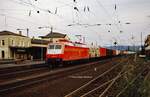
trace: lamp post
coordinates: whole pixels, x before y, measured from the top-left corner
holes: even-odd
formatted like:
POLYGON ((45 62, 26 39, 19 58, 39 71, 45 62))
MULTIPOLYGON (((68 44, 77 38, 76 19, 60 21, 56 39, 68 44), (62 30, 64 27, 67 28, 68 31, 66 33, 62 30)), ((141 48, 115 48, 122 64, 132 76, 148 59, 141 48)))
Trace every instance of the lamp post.
POLYGON ((26 30, 27 32, 27 37, 29 37, 29 28, 23 29, 18 29, 20 28, 16 29, 19 31, 26 30))
MULTIPOLYGON (((48 26, 44 26, 42 27, 38 27, 38 29, 45 29, 43 28, 47 29, 51 29, 50 30, 51 35, 53 32, 53 27, 48 26)), ((41 60, 43 60, 43 47, 41 47, 41 60)), ((53 42, 53 38, 52 39, 51 37, 50 42, 53 42)), ((42 45, 42 41, 41 39, 41 43, 42 45)))
POLYGON ((142 35, 143 33, 141 31, 141 52, 143 49, 142 43, 143 39, 142 41, 142 35))
POLYGON ((132 37, 131 37, 133 44, 133 51, 135 51, 135 49, 134 38, 133 34, 132 32, 132 37))
MULTIPOLYGON (((52 27, 48 26, 44 26, 42 27, 38 27, 38 29, 42 29, 47 28, 45 29, 50 29, 50 32, 52 35, 53 31, 53 27, 51 26, 52 27)), ((51 37, 50 42, 53 42, 53 38, 52 39, 51 37)))

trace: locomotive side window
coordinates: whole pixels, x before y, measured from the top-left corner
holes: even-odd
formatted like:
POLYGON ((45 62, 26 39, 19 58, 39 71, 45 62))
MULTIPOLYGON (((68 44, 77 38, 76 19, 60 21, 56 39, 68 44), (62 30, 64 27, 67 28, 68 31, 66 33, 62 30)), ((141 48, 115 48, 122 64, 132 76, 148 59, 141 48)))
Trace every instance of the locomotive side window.
POLYGON ((54 49, 54 45, 49 45, 49 49, 54 49))
POLYGON ((57 45, 56 44, 55 49, 61 49, 61 45, 57 45))

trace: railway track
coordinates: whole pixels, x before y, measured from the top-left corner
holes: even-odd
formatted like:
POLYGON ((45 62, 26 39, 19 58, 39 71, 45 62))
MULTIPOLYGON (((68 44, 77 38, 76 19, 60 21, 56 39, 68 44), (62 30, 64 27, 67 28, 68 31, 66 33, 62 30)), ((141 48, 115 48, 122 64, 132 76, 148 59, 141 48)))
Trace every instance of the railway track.
MULTIPOLYGON (((108 85, 111 84, 113 81, 113 83, 119 78, 120 78, 123 72, 122 68, 123 66, 123 64, 122 63, 127 60, 128 59, 120 61, 117 65, 115 65, 111 68, 106 71, 92 80, 87 83, 74 91, 66 95, 65 97, 100 97, 96 95, 98 95, 104 92, 102 91, 108 88, 106 87, 110 86, 108 85)), ((125 62, 124 66, 126 64, 125 62)))
MULTIPOLYGON (((54 71, 56 70, 51 71, 43 67, 43 68, 36 69, 24 71, 20 71, 12 73, 2 74, 0 78, 1 78, 0 81, 1 81, 0 86, 0 94, 4 94, 10 91, 13 91, 14 89, 24 87, 30 85, 39 83, 46 80, 52 80, 57 79, 61 77, 65 77, 65 76, 73 74, 81 71, 85 71, 92 68, 90 67, 96 64, 102 63, 102 64, 106 63, 112 59, 108 59, 106 60, 97 62, 93 62, 89 64, 78 66, 70 67, 62 69, 61 69, 54 71), (14 78, 12 79, 11 80, 11 75, 14 78)), ((117 58, 115 59, 114 57, 114 60, 118 60, 117 58)))
POLYGON ((1 83, 6 82, 10 80, 21 79, 21 78, 35 75, 40 74, 45 72, 49 72, 49 68, 45 67, 40 67, 42 68, 33 68, 28 70, 20 71, 12 72, 4 74, 6 73, 2 74, 0 74, 0 81, 1 83))
POLYGON ((14 72, 21 72, 25 70, 31 70, 31 69, 35 69, 35 68, 43 68, 43 67, 47 67, 47 65, 45 65, 45 62, 38 62, 38 63, 35 63, 31 65, 31 63, 29 63, 30 64, 26 63, 26 65, 13 65, 13 66, 8 66, 8 67, 6 66, 5 68, 3 66, 0 66, 1 68, 0 68, 0 75, 6 75, 10 73, 14 73, 14 72), (28 65, 27 64, 28 64, 28 65))
POLYGON ((97 77, 86 84, 82 86, 74 91, 65 96, 66 97, 126 97, 122 95, 129 87, 131 85, 138 80, 142 78, 147 75, 150 69, 148 66, 149 65, 141 64, 145 67, 143 68, 141 68, 140 66, 141 62, 139 65, 135 65, 135 68, 134 69, 136 70, 135 74, 136 73, 135 77, 133 78, 132 79, 129 83, 124 83, 124 87, 123 85, 120 91, 118 87, 117 88, 117 84, 120 83, 121 85, 122 81, 123 77, 124 79, 124 75, 131 71, 131 73, 132 71, 133 73, 132 68, 127 70, 126 71, 126 66, 130 64, 133 64, 129 62, 132 61, 130 60, 132 59, 128 60, 128 62, 126 62, 122 68, 122 69, 118 67, 124 64, 118 64, 113 67, 97 77), (120 70, 115 70, 115 69, 119 69, 120 70), (116 73, 112 72, 115 71, 116 73), (111 76, 109 75, 110 73, 111 75, 111 76), (114 91, 114 93, 111 92, 114 91), (141 72, 136 72, 139 71, 141 72), (112 75, 113 73, 113 77, 112 75), (117 89, 119 90, 116 90, 117 89))
MULTIPOLYGON (((105 60, 98 62, 93 62, 89 64, 79 65, 65 68, 61 68, 56 70, 48 71, 47 74, 45 73, 36 74, 30 78, 27 75, 27 79, 23 77, 24 80, 20 79, 17 80, 20 82, 13 83, 8 85, 4 85, 4 87, 0 93, 1 97, 44 97, 56 97, 103 97, 127 97, 123 95, 127 93, 126 92, 135 81, 143 77, 140 76, 145 76, 149 70, 150 69, 145 69, 147 65, 146 62, 144 65, 142 62, 138 62, 137 66, 137 62, 133 62, 134 57, 123 57, 121 58, 116 58, 105 60), (126 81, 125 77, 130 71, 133 72, 132 69, 133 69, 131 64, 135 65, 134 66, 135 71, 135 77, 131 78, 131 80, 127 81, 130 83, 129 84, 124 81, 125 79, 126 81), (123 82, 123 86, 119 87, 120 83, 121 85, 123 82), (139 64, 142 64, 143 69, 141 69, 141 65, 139 64), (35 92, 30 92, 30 91, 34 91, 35 92), (85 78, 88 77, 90 78, 85 78)), ((1 84, 0 87, 1 89, 1 84)))
POLYGON ((149 73, 150 69, 149 67, 148 69, 146 68, 144 69, 140 72, 136 75, 138 76, 136 76, 130 81, 128 85, 127 85, 118 93, 117 93, 115 97, 122 97, 122 94, 127 90, 130 85, 134 84, 134 81, 135 83, 137 79, 141 79, 141 75, 143 78, 149 73))

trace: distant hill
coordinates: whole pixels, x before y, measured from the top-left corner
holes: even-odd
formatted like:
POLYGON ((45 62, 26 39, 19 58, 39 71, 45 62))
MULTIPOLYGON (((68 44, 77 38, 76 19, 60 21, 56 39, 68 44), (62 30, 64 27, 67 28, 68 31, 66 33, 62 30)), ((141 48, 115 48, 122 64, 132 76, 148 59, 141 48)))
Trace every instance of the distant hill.
POLYGON ((135 51, 139 51, 141 47, 142 46, 106 46, 107 48, 112 49, 124 50, 135 51))

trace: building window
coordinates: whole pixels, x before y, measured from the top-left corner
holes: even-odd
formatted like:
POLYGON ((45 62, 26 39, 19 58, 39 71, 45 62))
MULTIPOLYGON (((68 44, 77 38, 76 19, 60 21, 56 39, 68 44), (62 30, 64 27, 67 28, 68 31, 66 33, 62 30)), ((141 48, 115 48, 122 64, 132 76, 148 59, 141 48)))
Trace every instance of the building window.
POLYGON ((12 45, 14 45, 14 41, 12 39, 12 45))
POLYGON ((30 46, 30 42, 28 42, 28 48, 30 46))
POLYGON ((22 41, 22 45, 24 48, 25 44, 24 46, 24 41, 22 41))
POLYGON ((2 51, 2 59, 5 58, 5 53, 6 52, 2 51))
POLYGON ((5 45, 5 43, 3 39, 2 41, 2 45, 5 45))
POLYGON ((22 43, 22 42, 20 40, 19 45, 20 47, 22 43))

